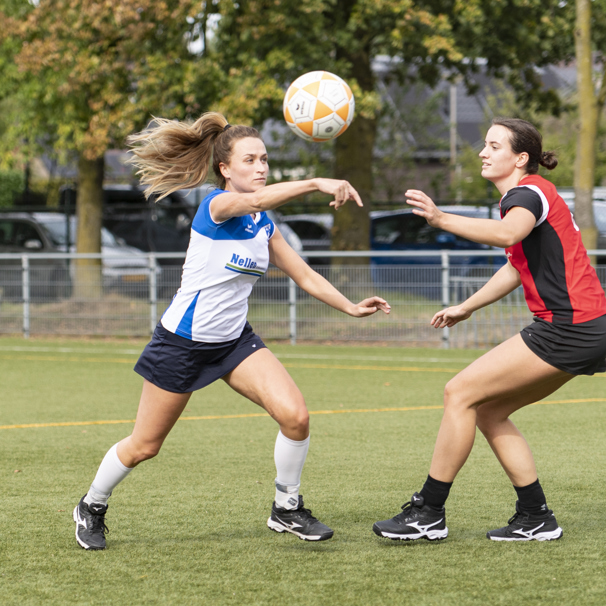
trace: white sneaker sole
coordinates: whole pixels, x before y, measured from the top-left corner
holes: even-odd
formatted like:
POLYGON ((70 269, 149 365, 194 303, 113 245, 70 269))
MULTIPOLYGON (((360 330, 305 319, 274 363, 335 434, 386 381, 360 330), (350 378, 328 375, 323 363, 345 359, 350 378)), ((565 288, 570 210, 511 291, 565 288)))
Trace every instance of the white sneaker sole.
POLYGON ((415 534, 408 533, 403 535, 381 531, 380 532, 381 536, 394 540, 410 541, 411 540, 425 539, 430 541, 447 539, 448 533, 448 529, 447 527, 441 530, 433 530, 426 532, 422 532, 415 534))
POLYGON ((332 537, 333 535, 328 536, 314 535, 305 535, 287 527, 280 523, 275 521, 270 517, 267 522, 267 526, 272 530, 279 533, 288 532, 293 534, 302 540, 311 541, 317 541, 326 540, 332 537))
POLYGON ((561 538, 563 534, 562 530, 559 526, 556 530, 542 533, 538 533, 530 537, 526 537, 522 536, 518 537, 503 537, 493 536, 488 533, 488 538, 494 541, 507 541, 511 542, 516 541, 533 541, 531 540, 544 541, 557 540, 561 538))

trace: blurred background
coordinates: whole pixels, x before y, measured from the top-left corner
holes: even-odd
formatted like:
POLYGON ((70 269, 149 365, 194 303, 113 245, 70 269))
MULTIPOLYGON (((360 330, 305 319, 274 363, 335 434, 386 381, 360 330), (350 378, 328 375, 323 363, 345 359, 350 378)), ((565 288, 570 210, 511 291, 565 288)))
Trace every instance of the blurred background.
POLYGON ((427 323, 438 308, 467 298, 504 263, 504 254, 431 228, 404 205, 404 192, 410 187, 422 189, 447 210, 470 216, 498 218, 498 190, 480 177, 478 154, 491 120, 498 115, 531 120, 544 134, 544 149, 556 150, 560 163, 554 171, 540 173, 555 183, 573 213, 603 285, 606 279, 606 133, 602 119, 605 98, 606 0, 502 0, 434 1, 320 0, 164 1, 2 0, 0 42, 0 333, 142 337, 150 333, 178 287, 191 223, 202 198, 215 187, 211 181, 193 190, 180 190, 160 201, 145 198, 137 178, 127 164, 126 136, 145 128, 155 116, 176 120, 194 119, 206 111, 222 111, 231 123, 253 124, 262 134, 270 155, 270 182, 321 176, 348 179, 363 197, 364 209, 350 205, 332 214, 326 197, 312 194, 285 205, 272 217, 293 248, 353 300, 378 293, 392 302, 392 317, 355 322, 308 298, 276 268, 271 268, 253 291, 249 319, 262 338, 291 341, 354 341, 451 347, 487 347, 518 331, 530 318, 520 291, 449 331, 435 332, 427 323), (312 70, 328 70, 346 79, 356 97, 356 117, 346 133, 329 143, 307 143, 291 133, 281 115, 284 90, 297 76, 312 70))

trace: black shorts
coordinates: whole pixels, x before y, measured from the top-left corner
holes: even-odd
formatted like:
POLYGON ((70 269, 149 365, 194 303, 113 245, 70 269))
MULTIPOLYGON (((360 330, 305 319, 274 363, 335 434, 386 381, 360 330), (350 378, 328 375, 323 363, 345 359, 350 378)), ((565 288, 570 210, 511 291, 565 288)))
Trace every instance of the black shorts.
POLYGON ((587 322, 576 324, 553 324, 535 316, 533 324, 526 327, 520 333, 525 343, 536 355, 549 364, 560 370, 576 375, 592 375, 596 373, 606 371, 606 315, 587 322))
POLYGON ((175 334, 165 329, 161 323, 157 325, 150 343, 146 346, 134 368, 135 371, 151 383, 164 390, 176 393, 189 393, 207 386, 235 369, 242 361, 255 352, 266 347, 262 340, 254 332, 247 321, 240 338, 228 342, 218 343, 206 343, 193 341, 175 334))

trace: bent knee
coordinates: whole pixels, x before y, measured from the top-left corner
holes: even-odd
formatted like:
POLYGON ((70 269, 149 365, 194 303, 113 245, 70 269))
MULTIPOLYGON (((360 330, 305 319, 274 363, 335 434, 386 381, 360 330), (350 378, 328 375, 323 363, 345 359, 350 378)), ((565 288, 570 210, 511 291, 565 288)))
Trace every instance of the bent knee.
POLYGON ((283 410, 277 419, 280 425, 295 433, 304 433, 309 431, 309 413, 306 407, 304 400, 301 398, 300 402, 298 402, 293 406, 283 410))
POLYGON ((298 432, 308 432, 309 428, 309 414, 306 408, 303 408, 303 410, 298 410, 290 416, 287 424, 291 430, 298 432))
POLYGON ((461 385, 453 379, 446 384, 444 391, 444 407, 445 411, 455 412, 461 410, 465 410, 471 406, 469 398, 466 396, 465 391, 461 385))

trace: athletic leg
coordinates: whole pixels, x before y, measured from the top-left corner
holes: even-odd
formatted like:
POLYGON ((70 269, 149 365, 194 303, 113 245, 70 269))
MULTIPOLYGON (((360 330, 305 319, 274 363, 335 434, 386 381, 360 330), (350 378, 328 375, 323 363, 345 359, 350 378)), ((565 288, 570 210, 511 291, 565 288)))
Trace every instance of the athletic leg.
MULTIPOLYGON (((404 506, 402 513, 389 520, 375 523, 373 530, 380 536, 403 540, 426 538, 431 540, 445 538, 447 534, 445 523, 444 503, 454 478, 469 456, 475 437, 475 430, 478 419, 478 408, 487 405, 484 413, 480 415, 480 424, 488 425, 493 412, 503 404, 506 408, 496 416, 502 420, 504 414, 508 417, 507 410, 517 409, 547 396, 573 377, 555 368, 538 358, 524 343, 519 334, 498 346, 477 360, 451 380, 446 386, 444 396, 444 413, 440 427, 428 478, 420 494, 415 493, 410 502, 404 506)), ((520 477, 534 476, 533 482, 537 480, 531 453, 521 434, 515 430, 510 443, 497 438, 498 448, 512 472, 520 477), (515 454, 512 449, 516 446, 523 446, 515 454)))
POLYGON ((552 393, 573 376, 559 370, 540 359, 525 345, 520 335, 516 335, 482 356, 455 377, 446 385, 444 397, 444 413, 437 439, 430 469, 430 476, 443 482, 452 482, 468 457, 474 442, 478 407, 490 401, 489 411, 500 408, 500 402, 504 402, 510 407, 517 401, 516 410, 552 393))
POLYGON ((105 456, 89 490, 74 510, 73 516, 76 523, 76 539, 84 549, 105 549, 104 534, 106 530, 104 519, 107 508, 107 501, 113 490, 130 472, 139 463, 157 455, 165 439, 188 402, 191 394, 176 394, 162 389, 145 380, 139 405, 135 426, 131 435, 113 446, 105 456))
POLYGON ((279 532, 289 531, 306 540, 324 540, 333 536, 333 531, 311 516, 311 512, 303 507, 303 502, 299 494, 301 476, 309 445, 309 415, 302 394, 284 367, 268 349, 261 349, 247 358, 235 369, 223 378, 230 387, 253 402, 265 409, 278 423, 280 428, 276 441, 274 456, 277 471, 275 500, 268 526, 279 532))
POLYGON ((484 403, 477 408, 477 426, 485 437, 513 485, 521 487, 529 485, 538 479, 533 457, 527 442, 509 417, 523 406, 542 400, 571 380, 574 376, 564 373, 565 376, 558 376, 535 389, 529 391, 521 397, 506 397, 484 403))

